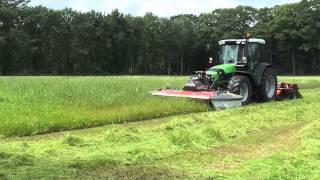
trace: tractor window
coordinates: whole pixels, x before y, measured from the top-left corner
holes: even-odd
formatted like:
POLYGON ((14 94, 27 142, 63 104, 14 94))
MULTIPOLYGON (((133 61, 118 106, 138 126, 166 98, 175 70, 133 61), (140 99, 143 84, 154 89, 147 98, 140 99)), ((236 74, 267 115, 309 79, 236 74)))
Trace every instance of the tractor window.
POLYGON ((247 57, 248 55, 249 66, 253 67, 254 66, 259 62, 261 55, 260 51, 260 47, 258 43, 249 43, 247 47, 248 47, 247 53, 248 51, 247 57))
POLYGON ((220 50, 219 59, 219 63, 222 64, 235 64, 237 62, 238 56, 238 45, 223 45, 220 50))

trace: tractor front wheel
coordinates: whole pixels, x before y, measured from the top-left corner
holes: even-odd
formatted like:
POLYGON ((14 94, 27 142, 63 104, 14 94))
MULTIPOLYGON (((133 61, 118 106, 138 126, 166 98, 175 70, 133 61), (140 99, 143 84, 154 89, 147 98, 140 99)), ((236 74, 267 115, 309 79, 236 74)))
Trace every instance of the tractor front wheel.
POLYGON ((260 100, 265 101, 270 101, 274 99, 275 97, 276 88, 277 84, 277 78, 276 74, 272 68, 266 68, 261 78, 261 84, 258 90, 258 94, 257 94, 260 100))
POLYGON ((242 102, 243 105, 245 105, 251 102, 252 96, 252 86, 250 81, 248 78, 248 77, 240 75, 236 75, 232 77, 228 84, 228 90, 232 93, 237 94, 243 97, 242 102))

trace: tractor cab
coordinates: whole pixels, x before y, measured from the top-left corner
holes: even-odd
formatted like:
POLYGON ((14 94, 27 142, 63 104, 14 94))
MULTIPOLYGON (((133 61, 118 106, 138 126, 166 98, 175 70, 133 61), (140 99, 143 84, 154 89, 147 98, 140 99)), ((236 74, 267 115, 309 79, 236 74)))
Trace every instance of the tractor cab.
POLYGON ((226 39, 228 40, 223 40, 219 41, 219 45, 220 47, 219 52, 219 56, 217 62, 217 64, 234 64, 240 66, 244 66, 248 65, 249 69, 249 70, 253 70, 254 66, 259 63, 264 61, 264 45, 266 44, 265 40, 259 39, 226 39))

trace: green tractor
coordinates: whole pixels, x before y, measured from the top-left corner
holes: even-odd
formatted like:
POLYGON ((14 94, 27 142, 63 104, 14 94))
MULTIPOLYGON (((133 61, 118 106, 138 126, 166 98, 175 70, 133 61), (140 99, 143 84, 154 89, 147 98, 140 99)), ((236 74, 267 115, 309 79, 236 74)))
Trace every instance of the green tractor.
POLYGON ((245 39, 231 39, 218 41, 220 48, 217 61, 213 61, 210 57, 210 64, 217 64, 206 71, 207 78, 209 78, 210 89, 215 91, 226 90, 232 93, 240 95, 243 97, 242 102, 245 105, 251 102, 253 96, 262 101, 269 101, 275 98, 277 86, 277 76, 271 64, 267 63, 267 59, 265 53, 265 40, 259 39, 251 39, 249 38, 245 39))
POLYGON ((229 39, 219 41, 219 49, 218 58, 215 62, 211 57, 209 63, 213 66, 206 71, 197 71, 195 75, 188 81, 182 90, 166 89, 161 89, 152 92, 152 95, 157 96, 183 97, 206 100, 210 100, 214 106, 227 107, 238 107, 239 105, 245 105, 251 102, 253 98, 260 101, 270 101, 274 99, 281 100, 285 98, 293 99, 302 97, 298 90, 298 84, 282 83, 277 83, 277 76, 271 64, 269 64, 266 57, 265 46, 266 42, 262 39, 247 38, 245 39, 229 39))

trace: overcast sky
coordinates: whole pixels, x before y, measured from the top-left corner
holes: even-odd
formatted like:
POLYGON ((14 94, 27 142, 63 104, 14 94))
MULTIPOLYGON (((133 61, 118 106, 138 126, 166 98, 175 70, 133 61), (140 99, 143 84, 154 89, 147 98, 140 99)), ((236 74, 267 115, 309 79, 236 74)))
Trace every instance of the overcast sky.
POLYGON ((220 8, 230 8, 235 7, 239 5, 247 5, 260 8, 263 7, 271 7, 276 5, 295 2, 299 2, 301 0, 31 0, 31 6, 41 5, 52 8, 56 9, 60 9, 68 7, 81 11, 85 12, 90 10, 94 10, 108 13, 115 9, 119 9, 120 12, 137 16, 143 16, 147 12, 151 12, 157 15, 166 17, 179 14, 198 14, 206 12, 210 12, 215 9, 220 8))

